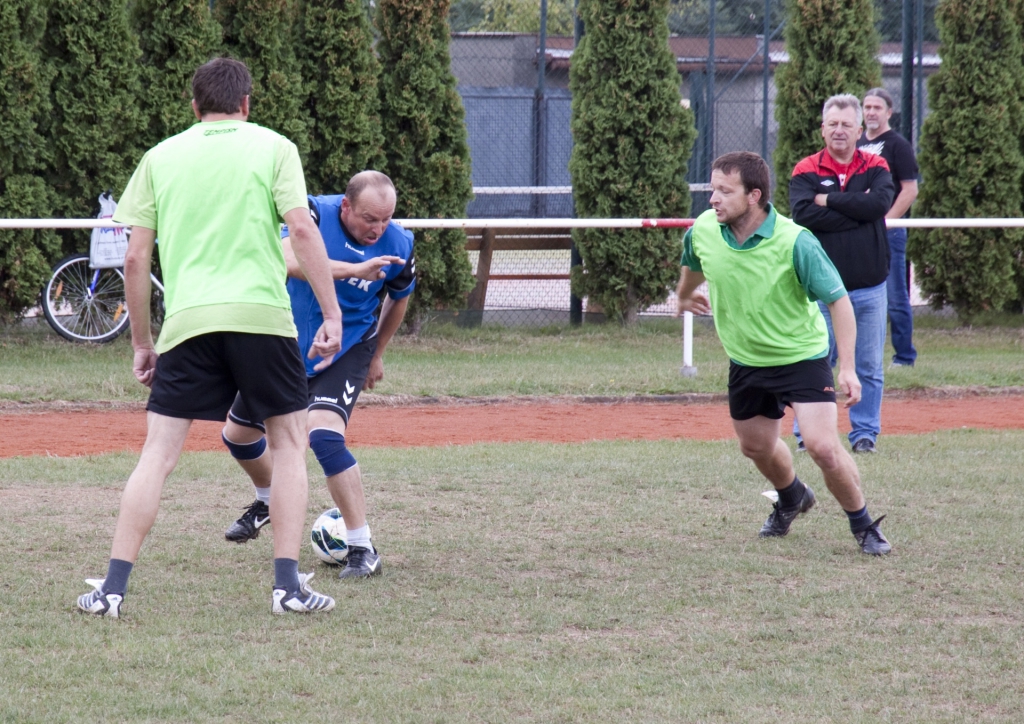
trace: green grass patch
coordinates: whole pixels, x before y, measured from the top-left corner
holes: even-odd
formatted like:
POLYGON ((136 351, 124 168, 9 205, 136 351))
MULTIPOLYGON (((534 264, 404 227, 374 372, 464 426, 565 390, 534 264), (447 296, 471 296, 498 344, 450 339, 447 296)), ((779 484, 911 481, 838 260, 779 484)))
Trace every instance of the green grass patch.
MULTIPOLYGON (((73 611, 85 577, 103 575, 121 487, 136 460, 134 455, 0 460, 0 500, 5 564, 0 570, 0 722, 121 721, 636 722, 1014 722, 1024 720, 1024 684, 1018 669, 1024 650, 1024 543, 1019 533, 1024 507, 1018 488, 1024 433, 963 431, 888 439, 882 453, 858 459, 871 512, 889 514, 884 528, 895 549, 888 559, 870 559, 857 551, 844 516, 805 455, 797 461, 801 477, 818 491, 819 503, 783 540, 760 541, 756 534, 770 507, 760 493, 766 484, 731 442, 480 445, 431 449, 360 450, 375 537, 384 557, 384 575, 376 580, 341 583, 304 548, 302 569, 317 568, 316 588, 339 599, 334 613, 313 616, 270 616, 271 531, 243 547, 223 541, 223 531, 250 501, 251 488, 226 454, 187 454, 165 488, 161 513, 133 575, 122 621, 99 620, 73 611)), ((308 522, 330 504, 321 480, 313 475, 308 522)))
MULTIPOLYGON (((497 396, 597 395, 610 396, 725 392, 729 363, 712 326, 702 320, 695 325, 694 360, 699 376, 687 379, 678 374, 682 363, 681 322, 654 319, 629 329, 613 324, 535 328, 428 326, 419 337, 397 336, 385 357, 386 377, 374 392, 387 395, 478 397, 497 396)), ((144 400, 148 391, 136 382, 131 372, 132 351, 126 337, 104 346, 69 344, 43 326, 34 328, 11 327, 0 330, 0 399, 28 402, 54 400, 135 402, 144 400)), ((914 340, 920 354, 917 367, 890 371, 885 382, 891 390, 956 386, 1024 386, 1024 317, 1002 317, 986 325, 958 326, 949 318, 927 315, 919 318, 914 340)))

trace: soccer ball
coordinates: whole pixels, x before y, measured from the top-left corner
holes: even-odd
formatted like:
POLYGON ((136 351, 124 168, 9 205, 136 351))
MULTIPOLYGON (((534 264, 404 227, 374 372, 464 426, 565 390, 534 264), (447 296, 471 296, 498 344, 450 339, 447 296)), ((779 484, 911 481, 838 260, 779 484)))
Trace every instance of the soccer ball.
POLYGON ((332 508, 321 514, 314 523, 311 532, 311 545, 318 558, 327 564, 338 565, 344 562, 348 554, 347 535, 346 525, 338 508, 332 508))

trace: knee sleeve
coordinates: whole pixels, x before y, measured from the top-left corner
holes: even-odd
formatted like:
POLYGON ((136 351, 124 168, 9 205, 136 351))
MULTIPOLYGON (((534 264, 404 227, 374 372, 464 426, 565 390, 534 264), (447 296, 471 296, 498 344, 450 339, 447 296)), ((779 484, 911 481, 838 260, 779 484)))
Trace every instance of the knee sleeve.
POLYGON ((235 459, 244 461, 257 459, 261 457, 265 451, 267 446, 266 438, 262 437, 256 442, 245 444, 236 443, 229 440, 222 431, 222 440, 229 451, 235 459))
POLYGON ((354 457, 345 445, 345 436, 334 430, 325 428, 316 428, 309 433, 309 443, 327 478, 340 473, 356 465, 356 461, 354 457))

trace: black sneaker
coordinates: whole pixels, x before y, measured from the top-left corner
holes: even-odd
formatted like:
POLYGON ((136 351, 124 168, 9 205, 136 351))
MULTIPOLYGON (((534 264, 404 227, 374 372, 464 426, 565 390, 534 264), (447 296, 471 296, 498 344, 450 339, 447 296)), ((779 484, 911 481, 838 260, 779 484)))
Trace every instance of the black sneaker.
POLYGON ((795 449, 795 452, 799 453, 806 452, 807 450, 805 445, 803 441, 801 441, 803 440, 799 441, 795 449))
POLYGON ((225 539, 238 543, 244 543, 258 537, 260 528, 270 522, 268 506, 259 500, 257 500, 247 508, 245 513, 229 527, 225 534, 225 539))
POLYGON ((759 533, 759 537, 781 537, 788 534, 791 524, 799 514, 805 513, 815 505, 816 501, 815 496, 810 487, 805 485, 805 490, 801 501, 798 505, 787 508, 781 508, 778 503, 773 504, 773 511, 766 520, 759 533))
POLYGON ((371 548, 350 547, 346 560, 346 565, 339 575, 339 579, 354 578, 364 578, 380 574, 382 570, 382 561, 378 552, 371 544, 371 548))
POLYGON ((891 546, 878 527, 880 522, 887 516, 883 515, 874 521, 866 528, 861 531, 854 533, 854 536, 864 554, 879 556, 888 554, 891 550, 891 546))
POLYGON ((871 440, 867 438, 861 438, 852 444, 852 452, 858 454, 871 454, 876 453, 875 443, 871 440))

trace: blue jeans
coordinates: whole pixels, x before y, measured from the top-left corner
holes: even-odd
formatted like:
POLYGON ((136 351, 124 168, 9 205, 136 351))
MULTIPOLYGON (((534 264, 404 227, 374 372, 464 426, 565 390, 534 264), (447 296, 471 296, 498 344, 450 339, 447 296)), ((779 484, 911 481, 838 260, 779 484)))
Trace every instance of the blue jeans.
POLYGON ((893 358, 894 363, 913 366, 918 353, 912 343, 913 325, 913 318, 907 283, 906 248, 907 234, 906 228, 894 228, 887 231, 888 242, 891 250, 890 272, 887 281, 888 315, 891 333, 891 339, 895 354, 893 358))
MULTIPOLYGON (((852 429, 848 437, 851 445, 864 438, 875 442, 880 433, 881 421, 881 405, 884 381, 884 367, 883 360, 886 331, 887 305, 887 284, 883 283, 873 287, 855 290, 849 293, 856 320, 857 334, 855 353, 855 370, 862 386, 862 400, 848 410, 852 429)), ((829 336, 829 362, 834 367, 837 362, 837 352, 830 312, 825 304, 818 302, 826 322, 829 336)), ((794 432, 799 440, 799 428, 794 422, 794 432)))

